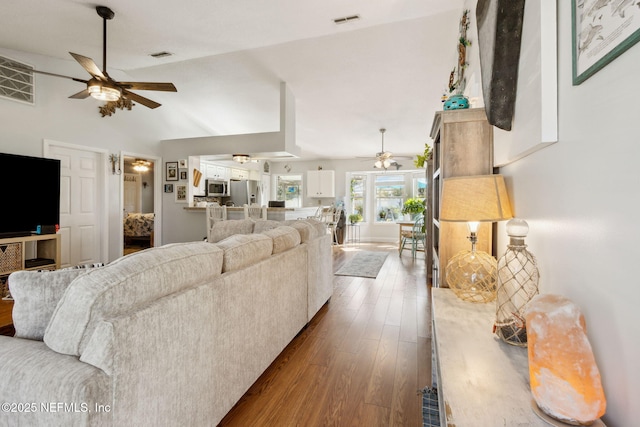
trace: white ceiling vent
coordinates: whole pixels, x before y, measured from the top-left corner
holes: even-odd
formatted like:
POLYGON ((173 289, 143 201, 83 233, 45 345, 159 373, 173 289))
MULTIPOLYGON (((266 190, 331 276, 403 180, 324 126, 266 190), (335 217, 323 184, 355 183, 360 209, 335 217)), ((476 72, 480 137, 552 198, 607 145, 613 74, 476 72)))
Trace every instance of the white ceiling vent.
POLYGON ((360 16, 358 15, 350 15, 352 16, 348 16, 334 19, 334 23, 337 24, 342 24, 356 21, 360 19, 360 16))
POLYGON ((174 55, 172 53, 165 51, 161 51, 163 52, 158 52, 150 54, 151 57, 157 58, 161 58, 170 56, 174 55))
POLYGON ((33 69, 30 65, 26 64, 0 56, 0 97, 25 103, 34 104, 34 80, 32 72, 10 68, 11 64, 17 67, 33 69))

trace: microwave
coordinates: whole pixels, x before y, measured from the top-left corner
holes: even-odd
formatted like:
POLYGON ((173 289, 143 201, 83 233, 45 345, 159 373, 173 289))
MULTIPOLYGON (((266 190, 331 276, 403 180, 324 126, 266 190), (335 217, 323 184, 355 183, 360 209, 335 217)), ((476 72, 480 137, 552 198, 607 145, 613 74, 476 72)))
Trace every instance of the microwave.
POLYGON ((219 180, 208 179, 205 181, 206 187, 205 186, 206 196, 221 197, 229 197, 229 186, 227 181, 219 180))

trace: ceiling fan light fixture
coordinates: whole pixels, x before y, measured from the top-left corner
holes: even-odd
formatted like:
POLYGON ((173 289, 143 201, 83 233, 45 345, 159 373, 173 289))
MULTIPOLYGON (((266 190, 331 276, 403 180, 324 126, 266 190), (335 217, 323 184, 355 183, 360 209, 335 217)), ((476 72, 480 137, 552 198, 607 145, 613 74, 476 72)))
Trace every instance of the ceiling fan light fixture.
POLYGON ((393 161, 392 157, 392 153, 384 150, 384 134, 386 131, 385 127, 380 129, 382 144, 382 151, 376 154, 377 159, 374 164, 374 168, 378 168, 378 169, 382 168, 386 170, 389 166, 390 167, 393 161))
POLYGON ((132 163, 133 169, 138 172, 146 172, 148 171, 151 164, 151 162, 143 160, 138 159, 132 163))
POLYGON ((87 89, 89 93, 92 97, 101 101, 116 101, 120 99, 122 92, 120 88, 111 86, 99 81, 93 80, 87 83, 87 89))
POLYGON ((250 156, 245 154, 233 154, 232 157, 233 161, 243 164, 249 161, 250 160, 250 156))

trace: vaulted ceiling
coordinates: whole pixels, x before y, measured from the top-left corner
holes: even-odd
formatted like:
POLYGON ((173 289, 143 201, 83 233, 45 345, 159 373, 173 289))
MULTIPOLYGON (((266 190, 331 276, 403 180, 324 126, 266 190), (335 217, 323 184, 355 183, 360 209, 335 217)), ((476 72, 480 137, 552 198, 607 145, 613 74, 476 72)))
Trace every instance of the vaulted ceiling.
MULTIPOLYGON (((385 127, 385 148, 395 153, 413 155, 420 152, 428 137, 434 112, 442 108, 440 98, 456 60, 456 43, 463 0, 387 0, 375 2, 368 0, 326 0, 321 2, 236 0, 232 2, 219 0, 106 0, 101 4, 111 8, 116 16, 108 22, 108 72, 115 77, 127 76, 130 80, 174 82, 178 93, 138 92, 161 103, 164 116, 179 117, 162 138, 166 139, 276 131, 279 125, 279 85, 284 80, 292 91, 296 102, 296 140, 305 158, 349 158, 372 155, 381 149, 380 128, 385 127), (356 15, 360 18, 336 25, 334 19, 356 15), (154 58, 150 54, 168 51, 172 56, 154 58)), ((96 4, 83 0, 21 0, 0 2, 0 47, 62 59, 78 66, 74 77, 87 79, 86 73, 68 53, 72 52, 93 58, 102 68, 102 20, 95 11, 96 4)), ((48 77, 42 84, 54 84, 55 77, 48 77)), ((118 114, 137 114, 135 110, 118 114)))

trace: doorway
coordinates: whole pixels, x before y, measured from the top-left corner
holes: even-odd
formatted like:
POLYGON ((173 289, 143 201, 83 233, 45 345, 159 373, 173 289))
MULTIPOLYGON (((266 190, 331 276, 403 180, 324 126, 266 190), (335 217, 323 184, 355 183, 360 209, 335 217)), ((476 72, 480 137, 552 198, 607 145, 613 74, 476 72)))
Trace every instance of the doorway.
POLYGON ((108 234, 101 231, 108 229, 106 209, 107 203, 106 192, 106 150, 49 140, 45 140, 43 150, 44 157, 61 160, 60 222, 61 248, 61 267, 66 267, 84 264, 101 263, 106 262, 108 247, 108 234))
POLYGON ((159 242, 157 235, 159 219, 157 205, 158 175, 158 159, 127 153, 122 153, 122 204, 122 254, 124 255, 156 246, 159 242))

